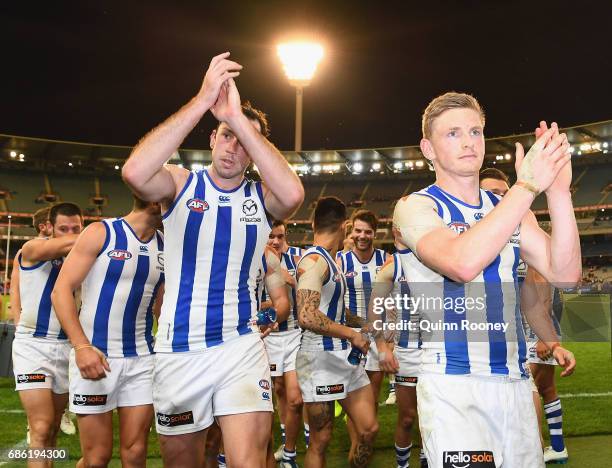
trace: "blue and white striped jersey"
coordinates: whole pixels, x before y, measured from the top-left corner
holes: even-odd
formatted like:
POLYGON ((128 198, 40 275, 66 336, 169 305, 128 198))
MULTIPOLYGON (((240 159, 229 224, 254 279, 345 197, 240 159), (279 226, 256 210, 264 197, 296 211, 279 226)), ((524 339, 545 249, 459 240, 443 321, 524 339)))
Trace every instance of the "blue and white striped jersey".
MULTIPOLYGON (((279 323, 278 332, 288 331, 292 330, 299 329, 297 310, 297 306, 296 289, 287 284, 286 286, 290 305, 290 313, 288 318, 286 321, 279 323)), ((297 275, 297 268, 296 257, 288 252, 292 250, 291 246, 287 253, 283 253, 281 256, 281 267, 287 270, 291 276, 295 279, 297 275)))
POLYGON ((163 217, 165 237, 165 293, 155 345, 156 352, 179 352, 204 349, 219 345, 232 339, 253 332, 252 320, 258 311, 255 293, 257 275, 262 264, 261 260, 271 227, 265 209, 261 183, 245 180, 236 188, 228 191, 216 187, 206 170, 191 172, 183 189, 163 217))
POLYGON ((402 325, 399 333, 396 333, 396 342, 398 347, 409 349, 417 349, 421 347, 419 325, 419 314, 410 305, 406 300, 411 297, 410 289, 406 275, 404 273, 402 262, 408 265, 411 265, 418 261, 410 249, 402 249, 393 254, 394 262, 394 273, 393 277, 394 287, 393 293, 395 297, 400 297, 402 306, 397 311, 397 323, 402 325))
MULTIPOLYGON (((346 287, 344 276, 328 252, 323 248, 319 246, 315 246, 306 250, 298 263, 298 267, 302 260, 310 255, 319 255, 327 262, 328 272, 328 278, 322 287, 319 311, 323 313, 331 320, 337 323, 345 325, 345 314, 344 295, 346 287)), ((309 330, 305 330, 302 335, 301 345, 301 349, 312 351, 318 350, 333 351, 349 348, 347 340, 320 335, 309 330)))
POLYGON ((16 330, 17 336, 30 336, 52 340, 66 340, 67 336, 60 325, 51 302, 51 294, 63 262, 63 258, 56 259, 49 261, 42 261, 30 267, 23 266, 21 253, 18 258, 20 271, 20 280, 19 284, 21 304, 21 311, 20 320, 16 330))
MULTIPOLYGON (((421 329, 423 344, 423 371, 451 374, 469 374, 483 376, 505 376, 516 379, 528 377, 524 367, 527 352, 521 317, 517 281, 517 268, 520 258, 520 224, 498 256, 471 283, 457 283, 430 269, 419 261, 411 268, 402 257, 404 272, 408 279, 412 295, 417 299, 421 296, 430 298, 428 302, 423 301, 419 309, 421 321, 428 321, 432 327, 428 330, 421 329)), ((433 185, 415 193, 430 198, 435 202, 438 214, 447 226, 460 234, 468 229, 489 213, 499 201, 498 196, 480 189, 480 202, 478 206, 469 205, 433 185)))
POLYGON ((346 279, 347 289, 345 296, 345 303, 351 313, 367 321, 367 311, 370 300, 373 283, 378 272, 386 260, 387 256, 386 251, 379 249, 375 249, 368 263, 362 263, 352 250, 347 252, 338 252, 337 256, 340 260, 342 267, 342 271, 346 279))
POLYGON ((96 260, 82 284, 82 303, 79 319, 84 331, 91 343, 109 357, 128 357, 149 355, 153 352, 153 305, 159 288, 164 280, 163 238, 159 230, 148 240, 143 242, 136 235, 129 224, 121 218, 102 220, 106 231, 105 242, 96 260))
POLYGON ((291 256, 296 257, 301 257, 302 255, 303 249, 299 247, 291 246, 289 246, 286 253, 291 256))

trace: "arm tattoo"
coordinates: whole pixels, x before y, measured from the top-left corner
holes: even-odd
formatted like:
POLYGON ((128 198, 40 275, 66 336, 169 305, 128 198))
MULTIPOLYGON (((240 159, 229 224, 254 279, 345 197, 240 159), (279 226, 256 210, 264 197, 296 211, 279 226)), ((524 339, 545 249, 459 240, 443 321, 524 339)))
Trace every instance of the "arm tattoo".
POLYGON ((354 314, 348 309, 346 309, 345 314, 345 325, 352 328, 361 328, 365 325, 365 321, 360 317, 356 314, 354 314))
POLYGON ((299 289, 297 293, 297 299, 298 311, 301 327, 316 333, 326 335, 329 333, 330 327, 334 322, 330 319, 318 309, 320 302, 321 296, 320 292, 307 289, 299 289))

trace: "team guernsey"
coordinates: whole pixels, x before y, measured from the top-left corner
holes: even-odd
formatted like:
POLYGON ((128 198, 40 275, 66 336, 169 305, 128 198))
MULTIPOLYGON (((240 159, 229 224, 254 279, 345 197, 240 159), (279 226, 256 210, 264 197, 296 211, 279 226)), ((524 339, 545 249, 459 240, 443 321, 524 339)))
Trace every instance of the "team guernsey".
MULTIPOLYGON (((318 310, 325 314, 332 321, 344 325, 345 321, 345 309, 344 298, 346 287, 344 276, 328 252, 323 248, 319 246, 315 246, 308 249, 304 252, 300 262, 310 255, 318 255, 322 257, 327 264, 328 270, 328 277, 322 287, 320 304, 318 310)), ((301 349, 307 351, 329 351, 346 350, 348 346, 347 340, 320 335, 309 330, 305 330, 302 335, 301 349)))
POLYGON ((206 170, 191 172, 184 188, 163 216, 165 231, 165 292, 155 345, 155 352, 182 352, 207 349, 254 332, 252 319, 257 311, 256 284, 258 273, 262 267, 262 256, 271 228, 265 209, 261 183, 244 179, 237 188, 227 191, 216 187, 206 170))
POLYGON ((82 285, 82 304, 79 319, 84 331, 92 344, 109 357, 129 357, 149 355, 153 352, 153 305, 159 288, 164 281, 163 240, 162 234, 158 231, 148 240, 142 241, 138 238, 128 223, 121 218, 102 220, 106 233, 105 242, 97 258, 82 285))
POLYGON ((28 336, 56 341, 68 339, 60 325, 51 302, 51 294, 63 262, 62 258, 41 262, 29 267, 23 265, 21 253, 19 257, 20 277, 20 294, 22 311, 17 329, 17 336, 28 336))
MULTIPOLYGON (((520 258, 520 225, 496 258, 473 281, 464 284, 455 282, 430 269, 419 261, 410 266, 407 257, 401 257, 403 268, 420 315, 423 353, 422 371, 456 375, 501 376, 513 379, 528 378, 524 365, 527 350, 520 312, 517 279, 517 269, 520 258)), ((468 205, 447 193, 434 184, 414 194, 434 200, 438 214, 447 226, 460 234, 468 229, 489 213, 500 200, 497 196, 481 189, 479 206, 468 205)))
POLYGON ((345 296, 345 302, 351 313, 367 321, 367 310, 372 290, 372 285, 378 272, 385 262, 387 254, 384 250, 379 249, 375 249, 371 257, 368 262, 362 263, 352 250, 344 253, 339 251, 336 257, 340 259, 342 267, 342 271, 346 279, 347 289, 345 296))
POLYGON ((404 273, 402 262, 411 265, 418 261, 410 249, 402 249, 393 254, 394 260, 394 266, 393 281, 394 285, 393 296, 402 298, 401 307, 397 309, 397 323, 400 325, 399 332, 396 332, 396 343, 399 348, 410 349, 418 349, 421 347, 419 325, 419 315, 412 307, 405 307, 408 303, 402 299, 410 297, 410 288, 408 282, 407 277, 404 273))

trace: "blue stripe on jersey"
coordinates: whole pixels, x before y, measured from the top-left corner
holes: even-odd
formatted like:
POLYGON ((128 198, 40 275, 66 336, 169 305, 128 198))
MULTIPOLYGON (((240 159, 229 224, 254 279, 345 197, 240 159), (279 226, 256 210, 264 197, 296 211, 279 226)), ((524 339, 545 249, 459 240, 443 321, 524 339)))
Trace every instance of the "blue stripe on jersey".
MULTIPOLYGON (((339 282, 335 282, 334 291, 327 312, 327 316, 333 321, 335 321, 337 311, 338 303, 339 302, 342 288, 339 282)), ((329 260, 324 249, 318 246, 317 250, 328 264, 329 274, 328 282, 333 280, 334 276, 338 274, 337 265, 329 260)), ((323 347, 325 351, 333 350, 333 338, 328 336, 323 336, 323 347)), ((343 307, 340 324, 344 324, 345 320, 345 312, 343 307)), ((341 340, 342 345, 342 349, 347 349, 347 343, 345 339, 341 340)))
POLYGON ((149 256, 145 255, 138 255, 138 259, 136 271, 133 280, 126 304, 123 316, 122 337, 123 335, 123 353, 124 357, 137 356, 136 347, 136 323, 139 306, 143 295, 145 284, 149 274, 149 256))
MULTIPOLYGON (((486 314, 487 322, 492 323, 503 323, 503 319, 504 303, 501 279, 498 271, 501 259, 499 254, 494 261, 484 269, 483 274, 486 298, 486 314)), ((505 333, 501 330, 488 330, 489 344, 489 357, 491 373, 509 375, 509 370, 506 363, 507 349, 505 333)))
MULTIPOLYGON (((194 176, 194 172, 190 172, 190 173, 186 182, 181 191, 176 197, 166 212, 162 214, 162 220, 166 219, 172 212, 176 205, 179 201, 189 186, 194 176)), ((201 199, 204 200, 203 196, 201 199)))
POLYGON ((520 309, 520 291, 519 284, 517 280, 517 269, 520 259, 520 247, 513 247, 514 255, 514 262, 512 272, 514 281, 515 293, 515 315, 516 321, 515 326, 517 335, 519 367, 522 376, 526 378, 527 374, 524 367, 524 363, 526 362, 527 351, 520 309))
MULTIPOLYGON (((272 220, 267 211, 265 206, 265 202, 262 187, 262 183, 258 181, 259 182, 255 182, 256 191, 263 207, 264 207, 265 216, 269 227, 272 228, 272 220)), ((245 188, 245 192, 246 196, 250 196, 250 184, 246 184, 248 185, 245 188)))
POLYGON ((369 272, 362 271, 362 284, 364 295, 364 306, 366 310, 366 317, 367 315, 367 311, 370 300, 372 289, 372 285, 371 276, 369 272))
POLYGON ((438 200, 434 197, 431 196, 424 193, 415 193, 416 195, 423 196, 430 199, 434 201, 437 207, 438 216, 443 217, 443 210, 441 205, 438 200))
MULTIPOLYGON (((355 286, 355 276, 346 277, 349 300, 349 309, 352 313, 356 313, 357 309, 357 292, 355 286)), ((345 272, 355 272, 354 263, 351 252, 348 252, 345 257, 346 257, 346 266, 345 272)))
POLYGON ((232 206, 218 206, 214 243, 212 255, 210 278, 206 314, 206 324, 205 337, 206 347, 209 347, 221 344, 223 340, 222 332, 223 326, 224 300, 226 279, 229 253, 231 242, 231 230, 232 206))
MULTIPOLYGON (((92 340, 92 344, 106 355, 108 348, 108 326, 110 311, 117 286, 123 270, 124 260, 111 259, 109 263, 100 293, 94 319, 94 324, 92 340)), ((115 233, 115 249, 127 250, 127 238, 120 218, 112 222, 113 229, 115 233)))
POLYGON ((146 316, 145 321, 145 339, 150 353, 154 352, 153 345, 154 339, 152 334, 153 318, 153 308, 160 286, 164 283, 165 279, 164 274, 161 274, 157 283, 153 289, 151 299, 147 308, 146 316))
MULTIPOLYGON (((292 309, 293 316, 297 323, 298 318, 297 305, 296 288, 292 287, 291 291, 293 303, 293 311, 292 309)), ((297 266, 294 260, 294 256, 284 252, 283 257, 285 258, 285 262, 288 267, 293 270, 297 270, 297 266)))
POLYGON ((486 194, 490 200, 494 207, 498 204, 500 200, 493 193, 489 191, 485 191, 486 194))
MULTIPOLYGON (((411 331, 408 327, 404 327, 400 332, 398 343, 399 347, 407 348, 409 343, 409 338, 411 331)), ((400 283, 400 293, 403 297, 401 298, 410 296, 410 289, 408 283, 404 281, 400 283)), ((411 317, 410 308, 402 308, 401 315, 401 319, 404 321, 410 321, 411 317)), ((419 333, 416 330, 415 333, 419 333)))
POLYGON ((251 300, 248 281, 249 281, 252 260, 257 242, 257 226, 246 224, 246 231, 245 250, 243 256, 239 278, 238 293, 238 324, 237 328, 240 336, 251 332, 249 325, 249 321, 251 317, 251 300))
MULTIPOLYGON (((200 229, 205 212, 197 212, 190 209, 185 228, 181 266, 181 273, 174 322, 172 345, 173 351, 189 351, 189 346, 188 338, 189 332, 189 321, 195 274, 197 251, 200 229)), ((194 193, 194 197, 205 201, 205 187, 202 172, 196 174, 197 180, 194 193)), ((190 182, 192 177, 190 176, 186 185, 190 182)), ((168 216, 172 207, 166 213, 168 216)))
POLYGON ((461 212, 445 195, 437 186, 433 185, 427 188, 427 192, 438 198, 444 204, 448 210, 451 218, 451 222, 461 222, 465 223, 465 220, 461 212))
POLYGON ((483 205, 482 193, 479 190, 479 205, 471 205, 459 199, 435 185, 431 185, 433 186, 428 187, 427 191, 439 197, 443 198, 443 201, 449 199, 463 206, 474 209, 481 209, 483 205), (429 189, 435 189, 431 191, 429 189))
MULTIPOLYGON (((51 301, 51 294, 59 273, 60 269, 55 267, 52 265, 47 281, 43 290, 39 306, 35 331, 33 335, 35 337, 46 337, 48 331, 51 313, 52 304, 51 301)), ((65 339, 66 337, 62 330, 58 336, 58 339, 65 339)), ((45 262, 41 262, 43 265, 45 262)))
POLYGON ((102 222, 103 227, 104 225, 105 231, 105 240, 103 245, 101 249, 95 257, 99 257, 106 249, 109 243, 110 239, 110 232, 108 224, 104 222, 102 222))

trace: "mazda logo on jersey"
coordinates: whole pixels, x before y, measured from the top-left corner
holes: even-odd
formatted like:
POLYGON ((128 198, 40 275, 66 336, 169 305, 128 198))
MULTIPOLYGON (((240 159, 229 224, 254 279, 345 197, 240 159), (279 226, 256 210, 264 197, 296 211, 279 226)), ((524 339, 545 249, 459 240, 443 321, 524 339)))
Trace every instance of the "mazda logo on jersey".
POLYGON ((247 216, 253 216, 257 213, 258 209, 257 205, 255 201, 251 199, 248 199, 244 201, 242 205, 242 209, 243 213, 247 216))
POLYGON ((204 200, 203 200, 196 198, 191 198, 193 199, 189 199, 186 203, 187 208, 194 212, 198 213, 202 213, 208 210, 209 208, 209 204, 204 200))
POLYGON ((445 451, 443 454, 443 468, 495 468, 494 457, 492 451, 445 451))
POLYGON ((132 255, 129 251, 120 249, 115 249, 109 252, 108 252, 107 256, 113 260, 119 260, 123 261, 128 260, 133 257, 132 256, 132 255))
POLYGON ((460 234, 468 230, 470 226, 466 223, 462 222, 452 222, 448 225, 450 229, 451 229, 457 233, 460 234))

